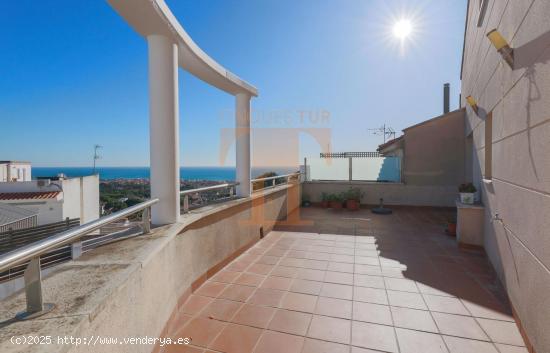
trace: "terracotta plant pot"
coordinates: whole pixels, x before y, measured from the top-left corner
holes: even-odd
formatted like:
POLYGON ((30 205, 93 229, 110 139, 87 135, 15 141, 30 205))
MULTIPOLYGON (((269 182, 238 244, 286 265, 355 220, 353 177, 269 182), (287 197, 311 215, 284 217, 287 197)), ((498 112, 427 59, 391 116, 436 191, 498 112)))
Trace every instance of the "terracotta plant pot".
POLYGON ((321 207, 324 208, 328 208, 329 206, 329 201, 321 201, 321 207))
POLYGON ((329 207, 335 209, 341 209, 343 206, 341 201, 330 201, 329 203, 329 207))
POLYGON ((447 225, 446 233, 449 235, 454 236, 456 236, 456 223, 450 223, 450 221, 447 225))
POLYGON ((355 211, 359 210, 360 206, 360 203, 356 200, 351 200, 351 199, 346 201, 346 208, 351 211, 355 211))

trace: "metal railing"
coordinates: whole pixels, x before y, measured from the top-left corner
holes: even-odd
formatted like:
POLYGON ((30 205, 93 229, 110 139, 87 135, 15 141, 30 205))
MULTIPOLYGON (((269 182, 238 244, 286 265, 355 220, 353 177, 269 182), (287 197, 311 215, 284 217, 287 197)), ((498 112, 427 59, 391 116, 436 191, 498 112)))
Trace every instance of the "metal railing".
POLYGON ((293 173, 284 175, 280 175, 269 177, 253 179, 251 180, 253 191, 259 191, 268 188, 272 188, 276 186, 281 184, 288 183, 289 181, 292 177, 299 178, 299 177, 301 173, 297 172, 298 173, 293 173), (261 182, 264 182, 263 186, 256 189, 254 189, 254 185, 259 185, 257 184, 261 182), (277 180, 279 180, 280 179, 284 179, 286 180, 282 183, 277 184, 277 180), (266 185, 265 181, 272 181, 271 185, 266 185))
POLYGON ((187 213, 191 208, 195 208, 203 206, 210 201, 217 201, 231 199, 236 197, 235 188, 240 184, 237 182, 235 183, 227 183, 205 187, 180 191, 180 196, 184 197, 183 201, 183 205, 182 209, 183 213, 187 213), (210 192, 228 189, 228 193, 221 195, 218 192, 215 194, 216 198, 208 199, 206 203, 202 203, 203 199, 198 205, 190 205, 189 200, 190 195, 198 195, 205 192, 210 192))
POLYGON ((374 158, 383 156, 378 152, 374 151, 365 151, 363 152, 338 152, 324 153, 320 153, 320 158, 374 158))
POLYGON ((159 199, 152 199, 127 208, 112 214, 84 224, 52 236, 24 246, 18 249, 4 254, 0 256, 0 273, 30 260, 24 272, 24 276, 26 300, 27 307, 25 312, 17 314, 16 318, 20 320, 31 319, 44 314, 50 311, 55 307, 54 304, 43 303, 41 283, 40 256, 50 251, 75 242, 90 233, 114 222, 121 219, 137 213, 142 212, 142 234, 150 233, 151 225, 150 221, 151 211, 151 207, 159 201, 159 199))

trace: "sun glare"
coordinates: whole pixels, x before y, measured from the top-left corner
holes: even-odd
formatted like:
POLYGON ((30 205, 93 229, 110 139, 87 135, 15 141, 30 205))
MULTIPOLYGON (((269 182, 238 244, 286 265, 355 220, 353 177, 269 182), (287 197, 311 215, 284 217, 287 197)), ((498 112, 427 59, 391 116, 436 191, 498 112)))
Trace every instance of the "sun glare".
POLYGON ((403 40, 407 38, 411 33, 413 28, 411 21, 407 19, 401 19, 396 22, 393 27, 393 33, 395 37, 401 40, 403 40))

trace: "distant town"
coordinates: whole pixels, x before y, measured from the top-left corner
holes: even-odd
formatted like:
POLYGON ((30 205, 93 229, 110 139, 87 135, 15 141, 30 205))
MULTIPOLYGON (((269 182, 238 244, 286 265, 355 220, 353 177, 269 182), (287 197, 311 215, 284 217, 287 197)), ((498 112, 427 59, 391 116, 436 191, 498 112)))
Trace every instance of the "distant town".
MULTIPOLYGON (((119 179, 101 180, 99 186, 100 202, 103 214, 109 214, 144 201, 150 198, 150 182, 148 178, 141 178, 129 179, 117 178, 119 179)), ((231 181, 197 180, 182 180, 180 184, 180 190, 185 190, 198 188, 220 184, 231 181)))
MULTIPOLYGON (((150 181, 148 177, 102 179, 99 174, 83 171, 81 175, 75 174, 69 176, 64 173, 56 173, 52 170, 52 175, 47 176, 43 173, 32 175, 31 163, 26 161, 6 161, 0 161, 0 233, 72 220, 82 224, 142 202, 150 198, 150 181)), ((224 168, 223 173, 216 180, 206 179, 191 180, 181 179, 180 184, 180 190, 186 190, 193 189, 231 182, 229 173, 224 168)), ((221 196, 218 191, 215 195, 211 193, 194 194, 189 196, 189 207, 199 206, 221 196)), ((277 175, 273 170, 261 173, 258 177, 265 177, 277 175)))

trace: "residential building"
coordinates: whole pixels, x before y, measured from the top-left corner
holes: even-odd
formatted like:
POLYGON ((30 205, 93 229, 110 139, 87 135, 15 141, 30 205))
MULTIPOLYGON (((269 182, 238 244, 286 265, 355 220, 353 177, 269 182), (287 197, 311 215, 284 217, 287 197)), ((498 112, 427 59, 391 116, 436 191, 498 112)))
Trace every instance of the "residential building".
POLYGON ((67 219, 79 218, 82 224, 99 218, 99 178, 97 174, 83 177, 67 178, 63 176, 13 183, 0 183, 0 202, 28 210, 37 213, 37 224, 41 225, 61 221, 67 219))
POLYGON ((468 153, 468 176, 480 191, 485 217, 483 234, 485 251, 505 287, 517 319, 534 350, 540 353, 550 351, 550 302, 547 295, 550 284, 550 241, 549 233, 550 195, 550 23, 550 2, 545 0, 522 1, 470 0, 468 9, 461 76, 462 82, 462 105, 466 107, 465 135, 468 153), (509 64, 486 36, 493 28, 497 30, 513 50, 513 59, 509 64), (472 107, 465 98, 470 96, 476 104, 472 107))
POLYGON ((31 181, 31 163, 22 161, 0 161, 0 182, 14 182, 31 181))

